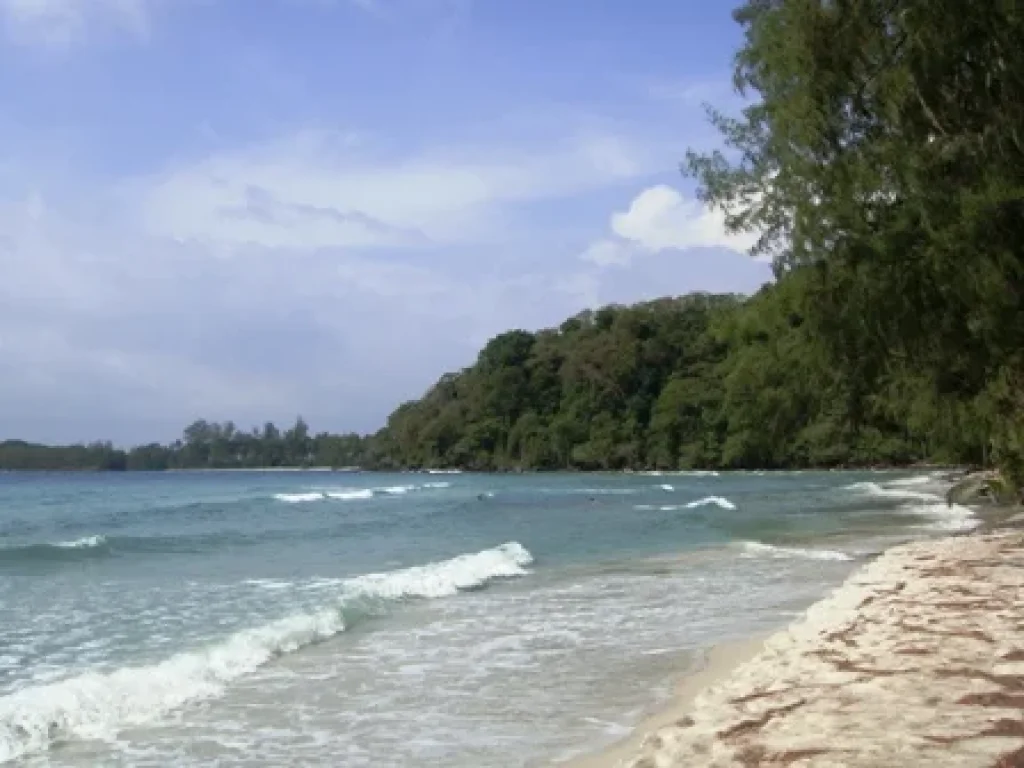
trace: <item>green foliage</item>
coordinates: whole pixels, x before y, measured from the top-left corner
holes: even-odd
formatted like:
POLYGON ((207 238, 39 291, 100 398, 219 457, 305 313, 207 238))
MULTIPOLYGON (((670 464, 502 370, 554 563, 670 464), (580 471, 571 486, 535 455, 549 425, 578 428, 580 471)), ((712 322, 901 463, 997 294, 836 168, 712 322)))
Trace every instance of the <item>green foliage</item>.
MULTIPOLYGON (((731 227, 764 233, 756 250, 773 256, 781 284, 791 287, 808 331, 841 383, 849 425, 863 432, 866 420, 887 419, 870 452, 905 458, 907 452, 984 464, 994 459, 1007 474, 1024 480, 1024 425, 1020 414, 1024 340, 1024 45, 1024 5, 1006 0, 971 5, 969 14, 953 0, 870 0, 826 3, 750 0, 734 13, 746 36, 736 59, 735 82, 751 103, 737 118, 709 111, 727 146, 722 152, 688 154, 686 170, 698 180, 701 197, 726 211, 731 227)), ((836 421, 832 435, 817 420, 806 433, 809 451, 829 443, 856 460, 864 459, 836 421)), ((756 434, 736 430, 728 455, 769 455, 756 434)), ((766 400, 762 404, 771 429, 795 429, 794 417, 766 400)), ((755 385, 756 359, 736 374, 755 385)))
MULTIPOLYGON (((803 319, 801 299, 808 274, 796 272, 749 299, 699 294, 624 307, 613 306, 575 316, 559 327, 530 334, 519 330, 495 338, 481 353, 475 366, 442 378, 421 400, 404 404, 392 414, 387 426, 388 454, 396 465, 406 467, 459 467, 475 469, 592 470, 821 466, 899 464, 930 458, 925 442, 917 441, 882 408, 867 409, 831 367, 829 358, 803 319)), ((959 444, 947 451, 956 461, 965 454, 959 444)))

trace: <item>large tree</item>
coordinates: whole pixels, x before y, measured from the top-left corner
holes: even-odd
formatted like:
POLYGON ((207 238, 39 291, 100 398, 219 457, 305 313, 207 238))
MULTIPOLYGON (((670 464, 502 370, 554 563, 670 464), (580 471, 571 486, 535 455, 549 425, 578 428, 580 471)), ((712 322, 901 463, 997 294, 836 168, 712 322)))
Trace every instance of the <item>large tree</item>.
POLYGON ((802 314, 844 379, 855 428, 867 409, 880 407, 926 439, 946 443, 958 438, 974 460, 986 460, 990 445, 1008 472, 1023 480, 1021 374, 1024 369, 1024 45, 1024 6, 1014 0, 986 0, 969 4, 947 0, 750 0, 734 14, 746 35, 736 59, 735 83, 751 101, 738 117, 710 112, 725 139, 724 151, 688 155, 686 169, 698 179, 703 199, 724 209, 731 227, 762 233, 755 250, 772 255, 778 275, 805 272, 802 314))

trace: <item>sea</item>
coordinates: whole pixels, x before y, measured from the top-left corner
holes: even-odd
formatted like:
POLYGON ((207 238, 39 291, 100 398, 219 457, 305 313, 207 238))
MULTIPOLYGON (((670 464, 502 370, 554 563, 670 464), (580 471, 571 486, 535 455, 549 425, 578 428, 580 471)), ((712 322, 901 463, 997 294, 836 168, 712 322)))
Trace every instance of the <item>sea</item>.
POLYGON ((677 677, 699 666, 709 646, 781 628, 846 578, 858 565, 896 541, 967 530, 976 524, 969 509, 944 503, 940 475, 903 472, 806 472, 482 475, 438 472, 395 474, 258 471, 96 474, 0 473, 0 764, 20 766, 539 766, 556 764, 620 739, 667 697, 677 677))

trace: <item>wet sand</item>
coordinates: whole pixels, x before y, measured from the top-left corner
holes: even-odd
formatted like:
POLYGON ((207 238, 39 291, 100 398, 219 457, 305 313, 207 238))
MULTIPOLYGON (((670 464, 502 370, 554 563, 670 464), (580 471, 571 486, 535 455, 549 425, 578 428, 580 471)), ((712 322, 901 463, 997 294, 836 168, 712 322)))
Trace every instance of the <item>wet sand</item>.
POLYGON ((689 715, 694 704, 695 697, 708 687, 727 676, 740 665, 754 658, 763 648, 765 637, 752 638, 721 644, 705 651, 703 662, 698 670, 684 677, 675 687, 671 700, 667 706, 638 725, 631 735, 597 753, 581 756, 560 765, 566 768, 616 768, 625 764, 639 753, 647 736, 657 730, 670 725, 689 715))

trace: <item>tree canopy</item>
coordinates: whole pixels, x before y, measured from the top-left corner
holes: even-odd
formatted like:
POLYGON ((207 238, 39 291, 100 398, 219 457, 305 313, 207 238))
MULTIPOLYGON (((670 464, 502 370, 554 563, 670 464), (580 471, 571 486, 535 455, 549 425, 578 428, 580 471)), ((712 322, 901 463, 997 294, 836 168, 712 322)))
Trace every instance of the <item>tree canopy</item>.
POLYGON ((1012 0, 991 0, 966 6, 947 0, 750 0, 734 13, 746 36, 736 58, 735 84, 751 101, 738 118, 709 110, 726 148, 709 154, 689 153, 685 169, 697 179, 703 199, 724 209, 732 227, 762 234, 756 250, 772 255, 781 281, 801 272, 798 304, 812 338, 844 381, 852 412, 883 412, 929 440, 928 453, 965 456, 984 463, 991 454, 1009 475, 1024 481, 1024 378, 1024 317, 1021 302, 1024 279, 1024 58, 1024 7, 1012 0))

